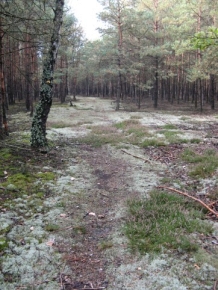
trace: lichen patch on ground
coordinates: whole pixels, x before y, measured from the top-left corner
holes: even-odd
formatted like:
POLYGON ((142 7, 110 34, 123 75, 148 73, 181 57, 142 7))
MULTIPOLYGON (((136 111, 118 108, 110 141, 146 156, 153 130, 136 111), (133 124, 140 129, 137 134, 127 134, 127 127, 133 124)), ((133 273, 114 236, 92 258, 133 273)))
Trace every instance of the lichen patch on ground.
POLYGON ((217 150, 217 142, 216 115, 206 116, 181 112, 137 112, 115 111, 110 100, 80 97, 74 106, 54 104, 48 118, 48 136, 51 148, 47 154, 42 154, 31 151, 27 142, 31 121, 27 114, 18 114, 10 116, 11 125, 21 123, 25 131, 13 132, 7 141, 0 145, 0 150, 8 146, 12 155, 4 151, 4 158, 11 158, 11 164, 3 164, 0 168, 0 254, 0 290, 37 289, 50 290, 97 289, 120 290, 196 289, 197 290, 216 289, 218 282, 218 232, 217 219, 205 213, 205 220, 213 226, 213 233, 206 235, 194 233, 189 235, 200 247, 197 252, 187 252, 181 249, 163 248, 161 252, 140 254, 136 251, 131 251, 128 240, 124 233, 124 226, 129 219, 128 204, 129 200, 148 199, 150 191, 160 186, 167 186, 189 193, 206 201, 212 198, 214 202, 218 199, 217 190, 217 169, 210 175, 200 178, 196 175, 190 177, 190 171, 199 174, 193 164, 186 161, 194 155, 187 150, 203 156, 207 161, 213 153, 214 161, 217 150), (14 165, 18 161, 23 175, 19 178, 30 177, 31 188, 11 177, 16 173, 14 165), (11 178, 11 184, 6 183, 11 178))

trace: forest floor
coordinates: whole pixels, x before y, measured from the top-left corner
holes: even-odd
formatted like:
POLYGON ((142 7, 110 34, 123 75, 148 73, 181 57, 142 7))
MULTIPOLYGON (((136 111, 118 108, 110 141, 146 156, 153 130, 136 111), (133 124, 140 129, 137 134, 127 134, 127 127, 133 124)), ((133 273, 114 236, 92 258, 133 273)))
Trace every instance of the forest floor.
MULTIPOLYGON (((124 229, 126 224, 131 218, 129 210, 129 201, 149 199, 150 192, 160 186, 169 187, 203 201, 216 212, 218 196, 218 161, 211 172, 207 173, 204 167, 203 172, 194 174, 193 163, 181 157, 187 149, 201 157, 209 149, 215 161, 218 151, 218 132, 217 121, 218 113, 200 113, 182 110, 172 111, 166 108, 154 111, 148 108, 138 111, 126 105, 119 111, 114 111, 114 103, 105 99, 79 97, 74 105, 54 103, 48 118, 47 130, 50 148, 48 152, 41 153, 31 150, 29 143, 31 119, 24 111, 9 112, 10 135, 5 141, 0 143, 0 290, 42 289, 47 290, 99 289, 118 290, 153 290, 218 289, 218 228, 217 217, 210 213, 204 213, 205 222, 212 226, 212 230, 209 234, 193 233, 189 235, 198 246, 194 251, 181 249, 165 248, 156 253, 148 252, 139 253, 138 249, 132 250, 124 229)), ((165 189, 170 195, 172 190, 165 189)), ((153 212, 154 220, 157 214, 153 212)))

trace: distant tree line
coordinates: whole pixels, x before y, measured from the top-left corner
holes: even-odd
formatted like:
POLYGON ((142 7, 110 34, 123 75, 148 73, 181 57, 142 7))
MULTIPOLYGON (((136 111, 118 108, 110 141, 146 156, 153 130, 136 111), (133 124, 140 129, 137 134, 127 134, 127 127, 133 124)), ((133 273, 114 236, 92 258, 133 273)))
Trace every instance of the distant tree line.
MULTIPOLYGON (((152 100, 155 109, 163 102, 179 104, 185 102, 201 110, 207 105, 214 109, 218 99, 218 33, 217 29, 218 13, 218 2, 213 0, 112 0, 98 0, 104 9, 98 16, 104 24, 103 28, 99 28, 102 38, 95 41, 86 40, 76 18, 65 9, 64 22, 61 29, 61 44, 56 64, 54 79, 53 96, 64 103, 67 94, 75 97, 79 94, 87 96, 92 95, 116 99, 116 109, 119 109, 121 100, 135 103, 138 108, 152 100)), ((21 101, 25 102, 26 108, 32 116, 34 109, 33 105, 40 95, 40 88, 43 63, 49 48, 50 38, 52 33, 53 15, 55 0, 15 0, 11 1, 1 0, 0 7, 0 139, 7 131, 7 110, 9 106, 21 101)))

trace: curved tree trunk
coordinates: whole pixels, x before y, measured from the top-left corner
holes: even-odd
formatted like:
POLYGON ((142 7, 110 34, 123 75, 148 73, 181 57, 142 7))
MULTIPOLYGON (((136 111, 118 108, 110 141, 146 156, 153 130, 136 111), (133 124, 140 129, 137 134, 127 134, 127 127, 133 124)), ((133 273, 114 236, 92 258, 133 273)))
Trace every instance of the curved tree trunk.
POLYGON ((43 65, 43 70, 42 81, 40 91, 40 99, 38 104, 37 104, 32 123, 31 134, 31 146, 36 148, 45 147, 47 146, 46 131, 46 124, 48 116, 52 103, 53 76, 54 68, 55 63, 57 55, 59 40, 59 33, 62 23, 63 14, 64 0, 56 0, 56 4, 54 20, 53 19, 54 24, 53 29, 49 51, 43 65))

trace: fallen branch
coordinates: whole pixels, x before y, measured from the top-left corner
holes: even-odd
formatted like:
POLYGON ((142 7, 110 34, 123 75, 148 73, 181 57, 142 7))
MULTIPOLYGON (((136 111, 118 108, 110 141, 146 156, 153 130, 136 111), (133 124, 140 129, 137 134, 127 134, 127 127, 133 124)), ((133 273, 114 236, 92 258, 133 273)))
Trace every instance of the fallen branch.
POLYGON ((209 207, 209 206, 199 199, 192 196, 187 193, 183 192, 173 188, 165 186, 159 186, 156 188, 160 188, 169 190, 180 194, 187 197, 192 199, 198 202, 199 203, 209 211, 212 213, 218 218, 218 212, 215 211, 209 207))
POLYGON ((22 147, 15 145, 5 144, 5 146, 10 147, 15 150, 19 150, 32 151, 32 149, 22 147))
POLYGON ((151 163, 151 161, 140 156, 135 155, 123 149, 120 150, 125 153, 138 159, 140 159, 144 161, 144 162, 148 162, 151 163))
POLYGON ((2 187, 0 187, 0 190, 6 190, 6 188, 2 187))

